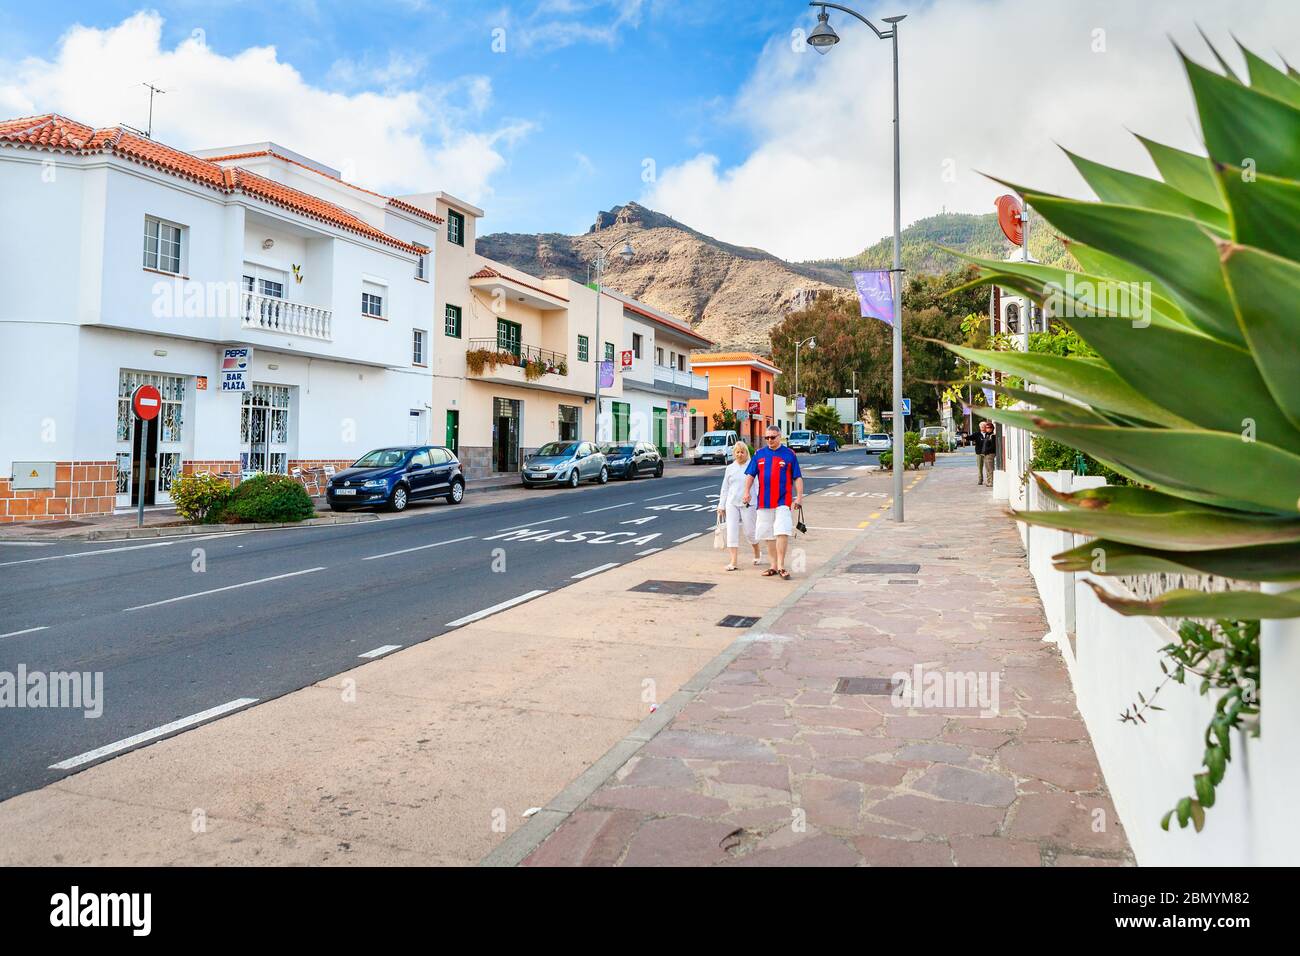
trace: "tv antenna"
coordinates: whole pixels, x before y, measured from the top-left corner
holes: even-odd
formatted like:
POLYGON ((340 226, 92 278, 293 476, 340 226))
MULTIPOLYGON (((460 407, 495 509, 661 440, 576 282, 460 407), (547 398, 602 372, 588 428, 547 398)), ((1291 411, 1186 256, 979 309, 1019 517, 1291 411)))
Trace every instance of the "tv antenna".
POLYGON ((165 94, 169 91, 156 86, 151 82, 141 82, 145 86, 150 90, 149 105, 148 124, 145 133, 146 138, 152 139, 152 127, 153 103, 155 95, 165 94))

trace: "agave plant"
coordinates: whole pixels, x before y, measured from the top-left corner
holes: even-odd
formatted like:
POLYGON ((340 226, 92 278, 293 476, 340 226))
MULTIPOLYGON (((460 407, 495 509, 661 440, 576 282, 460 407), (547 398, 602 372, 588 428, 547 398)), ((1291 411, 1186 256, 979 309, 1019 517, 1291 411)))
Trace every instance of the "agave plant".
MULTIPOLYGON (((1069 155, 1099 201, 1079 201, 1012 185, 1066 241, 1081 272, 1030 263, 970 259, 982 268, 978 282, 1010 287, 1040 302, 1078 333, 1100 359, 947 347, 964 358, 1038 385, 1066 399, 1036 391, 1003 388, 1030 410, 978 409, 980 415, 1076 446, 1138 484, 1059 494, 1040 480, 1040 486, 1063 510, 1017 514, 1026 522, 1093 536, 1097 539, 1054 557, 1058 569, 1111 575, 1156 572, 1191 572, 1251 581, 1300 582, 1300 226, 1300 72, 1277 68, 1243 48, 1249 76, 1239 79, 1215 51, 1222 74, 1181 56, 1193 92, 1208 158, 1138 137, 1160 174, 1155 180, 1069 155)), ((1152 601, 1123 600, 1097 588, 1099 598, 1122 613, 1240 620, 1300 616, 1300 588, 1284 593, 1171 591, 1152 601)))

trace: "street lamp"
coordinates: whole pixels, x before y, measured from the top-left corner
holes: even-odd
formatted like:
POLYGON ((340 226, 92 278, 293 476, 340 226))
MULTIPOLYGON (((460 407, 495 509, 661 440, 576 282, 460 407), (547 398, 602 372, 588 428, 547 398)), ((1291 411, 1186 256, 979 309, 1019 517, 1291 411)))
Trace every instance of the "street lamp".
POLYGON ((901 226, 898 36, 898 24, 906 15, 883 18, 890 27, 886 32, 881 30, 865 17, 846 6, 814 0, 808 5, 820 8, 817 25, 809 34, 806 42, 821 55, 826 53, 841 40, 829 23, 827 8, 839 10, 856 18, 868 26, 879 39, 892 41, 893 63, 893 123, 894 135, 893 194, 894 204, 893 279, 894 314, 892 352, 893 366, 893 519, 901 523, 904 519, 903 495, 904 439, 904 420, 902 412, 903 381, 902 377, 901 226))
POLYGON ((635 253, 626 233, 623 237, 604 246, 599 246, 595 262, 595 289, 597 296, 595 322, 595 346, 598 352, 595 380, 594 398, 595 406, 595 425, 593 431, 595 441, 600 442, 599 425, 601 414, 601 401, 600 364, 605 361, 603 344, 600 331, 600 307, 603 272, 609 250, 620 241, 625 242, 618 254, 625 262, 630 262, 635 253))
POLYGON ((800 395, 799 386, 799 350, 803 345, 807 345, 810 349, 816 347, 815 336, 796 343, 795 348, 795 387, 796 415, 796 431, 801 427, 799 419, 798 400, 800 395))

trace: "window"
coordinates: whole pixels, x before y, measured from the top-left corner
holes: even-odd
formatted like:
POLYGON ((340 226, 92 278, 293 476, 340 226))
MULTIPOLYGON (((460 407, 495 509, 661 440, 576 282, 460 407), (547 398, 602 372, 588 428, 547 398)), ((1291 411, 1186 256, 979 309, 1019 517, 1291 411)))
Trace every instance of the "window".
POLYGON ((464 246, 464 215, 453 210, 449 210, 447 224, 447 235, 448 241, 458 245, 464 246))
POLYGON ((664 366, 664 352, 663 348, 657 347, 655 351, 655 364, 659 366, 664 366))
POLYGON ((450 304, 445 305, 445 319, 444 330, 446 335, 452 337, 460 338, 462 334, 462 311, 461 307, 450 304))
POLYGON ((378 318, 383 318, 383 299, 381 295, 363 291, 362 294, 362 306, 361 310, 363 315, 378 318))
POLYGON ((416 263, 415 278, 422 280, 426 278, 426 262, 427 256, 423 254, 418 256, 416 263))
POLYGON ((270 297, 284 299, 285 273, 271 270, 263 270, 251 263, 246 262, 243 267, 249 271, 242 275, 244 291, 270 297), (264 277, 263 272, 268 272, 271 278, 264 277))
POLYGON ((771 382, 766 380, 765 385, 765 390, 767 394, 771 394, 771 382))
POLYGON ((421 449, 413 454, 409 465, 419 468, 426 468, 431 466, 431 462, 428 449, 421 449))
POLYGON ((589 352, 588 337, 584 335, 578 335, 577 357, 579 361, 585 362, 589 361, 589 352))
POLYGON ((685 372, 685 354, 679 354, 677 357, 677 370, 685 372))
POLYGON ((604 360, 610 362, 614 361, 615 356, 615 352, 613 343, 607 342, 605 344, 605 349, 604 360))
POLYGON ((416 328, 413 332, 413 343, 412 362, 416 365, 423 365, 426 363, 425 354, 425 331, 416 328))
POLYGON ((150 217, 146 217, 144 237, 144 268, 175 274, 181 273, 181 227, 150 217))
POLYGON ((432 463, 435 466, 451 463, 452 457, 449 451, 443 448, 431 448, 429 451, 432 463))
POLYGON ((632 338, 632 351, 635 358, 640 359, 642 354, 642 336, 639 334, 633 333, 632 338))

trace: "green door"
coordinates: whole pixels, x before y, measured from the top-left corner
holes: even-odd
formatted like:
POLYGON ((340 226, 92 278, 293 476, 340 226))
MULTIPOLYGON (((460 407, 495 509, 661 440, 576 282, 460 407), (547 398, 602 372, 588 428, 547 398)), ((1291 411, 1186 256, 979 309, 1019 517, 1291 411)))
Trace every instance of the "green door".
POLYGON ((653 426, 654 442, 662 456, 667 457, 667 409, 661 408, 653 408, 653 426))
POLYGON ((497 342, 499 350, 511 352, 517 357, 521 354, 521 325, 498 317, 497 328, 497 342))
POLYGON ((459 414, 458 410, 447 410, 446 414, 445 437, 445 446, 458 456, 459 452, 458 446, 459 414))
POLYGON ((612 405, 613 427, 613 442, 625 442, 629 440, 630 432, 630 404, 613 401, 612 405))

